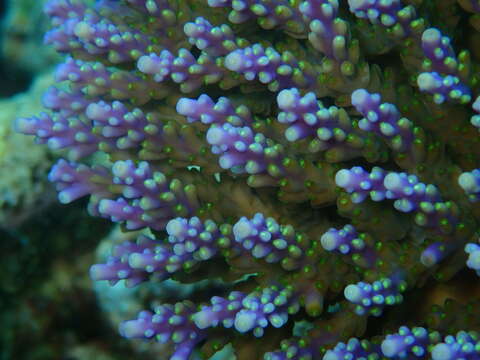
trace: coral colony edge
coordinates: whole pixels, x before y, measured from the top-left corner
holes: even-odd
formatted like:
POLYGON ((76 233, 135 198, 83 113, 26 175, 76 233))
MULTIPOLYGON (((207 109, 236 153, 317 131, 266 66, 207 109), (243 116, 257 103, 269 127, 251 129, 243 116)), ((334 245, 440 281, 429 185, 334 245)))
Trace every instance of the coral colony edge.
POLYGON ((66 56, 56 70, 56 85, 48 90, 42 99, 47 112, 15 121, 16 130, 65 155, 52 168, 48 178, 56 184, 62 204, 89 195, 88 213, 122 224, 124 231, 145 230, 137 239, 114 246, 107 262, 90 267, 91 279, 130 286, 171 278, 183 282, 221 278, 226 286, 206 302, 192 297, 178 302, 154 306, 123 322, 118 330, 123 337, 169 343, 169 360, 187 360, 196 352, 207 358, 230 343, 237 359, 324 359, 480 359, 480 313, 475 271, 480 273, 480 251, 477 229, 480 219, 480 134, 480 0, 86 0, 49 0, 44 7, 53 24, 44 41, 66 56))

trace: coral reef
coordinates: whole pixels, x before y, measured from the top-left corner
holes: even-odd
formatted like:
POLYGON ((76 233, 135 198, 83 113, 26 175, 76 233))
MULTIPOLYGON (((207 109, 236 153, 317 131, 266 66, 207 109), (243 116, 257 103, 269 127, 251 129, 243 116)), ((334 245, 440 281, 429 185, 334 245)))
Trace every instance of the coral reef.
POLYGON ((479 146, 480 56, 478 52, 480 3, 476 0, 220 0, 98 0, 93 3, 76 0, 48 0, 43 8, 53 23, 44 40, 67 57, 54 73, 57 84, 47 90, 42 100, 47 112, 16 120, 16 129, 54 150, 66 150, 66 157, 53 166, 48 177, 57 186, 59 202, 66 204, 89 195, 88 213, 119 223, 124 231, 141 231, 137 238, 114 245, 107 260, 90 268, 91 279, 132 287, 155 286, 169 278, 182 283, 219 279, 223 285, 164 302, 152 301, 152 306, 120 324, 119 333, 127 339, 149 339, 167 345, 170 360, 186 360, 198 355, 207 358, 227 346, 239 360, 392 358, 477 359, 480 355, 476 270, 480 271, 480 247, 477 243, 480 193, 479 146))
POLYGON ((0 38, 1 44, 1 50, 4 66, 8 67, 10 71, 15 71, 17 79, 24 73, 37 74, 45 71, 45 69, 61 61, 61 56, 50 47, 43 46, 43 35, 48 29, 49 23, 48 18, 43 12, 43 5, 47 2, 44 0, 16 0, 14 1, 5 1, 3 6, 7 8, 2 17, 0 38))
POLYGON ((45 177, 54 162, 54 157, 48 149, 40 147, 34 145, 33 139, 24 136, 12 130, 12 121, 18 116, 28 116, 42 110, 41 100, 42 93, 53 84, 52 74, 46 74, 38 77, 27 92, 16 95, 10 98, 0 100, 1 111, 0 120, 0 171, 2 175, 0 185, 0 228, 15 228, 31 216, 35 215, 55 200, 55 194, 54 190, 45 177))
POLYGON ((0 88, 0 97, 8 97, 28 90, 37 75, 41 74, 50 69, 61 60, 61 56, 50 47, 43 46, 43 33, 48 30, 49 21, 47 16, 43 12, 43 6, 45 0, 36 1, 28 0, 19 0, 17 1, 3 1, 0 5, 0 76, 2 80, 0 88))
POLYGON ((0 247, 0 320, 3 329, 0 338, 0 359, 25 359, 38 360, 62 358, 67 359, 88 359, 75 354, 90 353, 92 359, 103 358, 100 354, 112 355, 104 359, 125 359, 133 356, 127 343, 112 334, 98 309, 90 280, 84 268, 94 261, 92 251, 99 240, 90 236, 92 231, 102 237, 111 225, 104 220, 88 216, 83 209, 84 205, 81 201, 68 207, 55 203, 42 209, 41 213, 28 217, 20 224, 15 227, 0 228, 2 240, 0 247))

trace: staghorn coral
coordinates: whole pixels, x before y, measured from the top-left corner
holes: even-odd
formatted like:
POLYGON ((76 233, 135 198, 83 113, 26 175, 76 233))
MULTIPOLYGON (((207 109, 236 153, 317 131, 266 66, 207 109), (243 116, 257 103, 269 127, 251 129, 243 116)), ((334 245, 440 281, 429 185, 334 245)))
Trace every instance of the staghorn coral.
POLYGON ((45 92, 44 103, 49 112, 16 121, 16 129, 53 149, 68 149, 68 158, 54 165, 48 178, 56 184, 62 204, 89 195, 89 213, 121 224, 125 231, 150 229, 136 239, 114 246, 108 261, 90 267, 91 278, 134 286, 146 281, 173 279, 183 282, 220 278, 226 285, 209 299, 194 295, 172 304, 159 304, 120 324, 120 334, 127 338, 153 339, 172 345, 171 360, 188 359, 199 348, 205 358, 230 343, 237 359, 318 359, 389 358, 478 359, 478 325, 468 317, 455 321, 450 319, 461 306, 443 301, 451 297, 474 313, 476 288, 467 266, 479 271, 477 229, 480 185, 478 133, 479 55, 464 48, 478 43, 479 1, 319 0, 98 0, 91 6, 80 0, 49 0, 44 7, 53 25, 44 40, 68 56, 56 72, 57 85, 45 92), (466 285, 440 288, 438 282, 466 285), (91 160, 94 155, 103 154, 106 161, 91 160))

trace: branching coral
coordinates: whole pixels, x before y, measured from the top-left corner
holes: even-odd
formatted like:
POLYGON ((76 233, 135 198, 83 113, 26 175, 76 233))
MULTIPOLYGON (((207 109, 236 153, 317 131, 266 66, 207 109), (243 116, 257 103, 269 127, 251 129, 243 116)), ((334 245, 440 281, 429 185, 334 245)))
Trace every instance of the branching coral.
POLYGON ((479 1, 455 1, 338 0, 99 0, 90 6, 80 0, 50 0, 44 8, 54 24, 45 41, 69 56, 56 72, 58 84, 46 93, 43 104, 50 112, 16 121, 17 129, 54 149, 68 149, 69 160, 60 160, 52 169, 49 179, 56 183, 62 204, 90 195, 89 212, 122 224, 125 231, 149 228, 151 233, 115 247, 108 262, 91 267, 91 278, 135 286, 148 280, 173 278, 187 283, 205 278, 222 278, 228 286, 209 301, 192 298, 141 312, 137 319, 124 321, 119 333, 128 338, 154 339, 173 344, 172 360, 186 360, 198 348, 206 357, 230 342, 238 359, 263 358, 267 360, 385 358, 475 359, 479 357, 478 327, 467 322, 429 322, 425 315, 401 316, 422 296, 426 297, 438 281, 447 281, 467 267, 479 270, 479 248, 476 244, 480 185, 478 133, 479 59, 463 48, 469 41, 478 44, 479 1), (89 159, 95 152, 109 155, 102 165, 89 159), (310 325, 301 333, 296 326, 304 320, 310 325), (460 22, 469 15, 473 28, 460 22), (360 341, 354 336, 371 338, 360 341))

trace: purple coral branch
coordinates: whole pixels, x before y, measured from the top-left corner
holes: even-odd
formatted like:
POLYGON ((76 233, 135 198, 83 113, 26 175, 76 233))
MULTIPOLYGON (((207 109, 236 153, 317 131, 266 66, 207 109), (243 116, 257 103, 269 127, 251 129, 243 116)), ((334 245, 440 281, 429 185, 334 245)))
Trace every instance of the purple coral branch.
POLYGON ((458 183, 464 191, 468 197, 471 202, 477 202, 480 198, 480 169, 475 169, 470 172, 464 172, 460 175, 458 179, 458 183))
POLYGON ((472 116, 470 121, 472 125, 476 127, 480 132, 480 94, 475 100, 472 105, 472 109, 478 114, 476 114, 472 116))
MULTIPOLYGON (((351 170, 343 169, 337 172, 335 179, 337 185, 345 189, 348 193, 352 194, 352 201, 355 203, 363 202, 368 195, 374 201, 381 201, 385 199, 390 199, 394 200, 394 206, 398 211, 405 212, 416 212, 415 220, 418 225, 428 227, 439 228, 444 218, 450 226, 454 226, 458 221, 457 215, 450 202, 444 202, 441 198, 438 190, 434 185, 421 183, 415 175, 410 175, 406 173, 386 172, 380 168, 374 167, 370 173, 366 172, 362 167, 353 167, 351 170)), ((451 227, 447 231, 448 232, 453 231, 451 227)))
POLYGON ((416 13, 413 6, 403 6, 400 0, 348 0, 351 12, 359 18, 368 20, 371 24, 377 24, 393 30, 394 33, 401 38, 408 36, 411 32, 411 22, 416 19, 416 13))
POLYGON ((228 25, 224 24, 215 27, 206 19, 202 17, 197 17, 194 22, 189 22, 184 25, 184 32, 188 38, 189 42, 201 50, 212 56, 224 56, 237 48, 237 39, 234 34, 232 29, 228 25))
POLYGON ((221 97, 215 102, 206 94, 201 94, 198 99, 180 98, 176 105, 176 109, 179 114, 186 116, 188 121, 191 122, 199 121, 206 125, 215 124, 221 125, 225 123, 229 123, 233 126, 245 126, 250 124, 253 122, 253 118, 249 110, 246 106, 241 106, 235 107, 227 97, 221 97))
POLYGON ((97 55, 106 54, 110 62, 116 64, 131 61, 145 52, 150 44, 150 39, 146 35, 139 31, 122 24, 118 25, 102 17, 96 11, 86 11, 86 7, 78 5, 72 7, 70 1, 58 2, 54 0, 46 4, 47 13, 51 14, 57 27, 49 31, 45 37, 45 43, 54 45, 58 52, 72 52, 81 49, 90 55, 97 55), (74 12, 67 11, 70 7, 74 12))
POLYGON ((355 338, 350 338, 346 343, 342 342, 337 343, 334 348, 327 351, 324 356, 322 360, 330 360, 351 359, 368 358, 379 354, 379 350, 378 346, 373 346, 367 342, 368 346, 367 347, 365 342, 361 342, 355 338))
POLYGON ((386 140, 391 147, 396 151, 403 152, 411 151, 414 138, 413 127, 412 122, 401 116, 395 105, 388 103, 381 103, 381 98, 379 93, 372 94, 364 89, 356 89, 351 96, 352 104, 364 117, 358 122, 360 129, 373 132, 386 140))
POLYGON ((277 118, 280 123, 288 124, 289 126, 285 132, 286 139, 293 142, 311 136, 316 136, 320 142, 319 146, 320 150, 325 150, 339 144, 345 143, 348 134, 353 130, 350 121, 342 116, 340 109, 334 106, 327 108, 318 100, 312 91, 302 96, 296 87, 292 89, 283 89, 277 96, 277 103, 281 111, 277 118))
POLYGON ((470 88, 463 84, 457 76, 448 75, 444 77, 435 72, 422 72, 417 79, 417 83, 420 90, 429 94, 433 95, 434 103, 441 104, 447 101, 464 104, 470 102, 471 98, 470 88))
POLYGON ((247 80, 251 81, 257 78, 262 83, 268 85, 269 90, 274 92, 291 87, 308 88, 314 85, 315 81, 315 73, 310 69, 303 69, 301 63, 289 52, 285 52, 281 54, 271 47, 265 48, 259 44, 255 44, 247 48, 235 50, 227 55, 225 59, 225 67, 230 70, 242 74, 247 80))
POLYGON ((220 233, 218 226, 211 220, 201 221, 196 216, 188 219, 179 217, 169 221, 165 227, 168 237, 164 242, 147 236, 142 235, 134 242, 129 241, 113 247, 112 254, 105 264, 97 264, 92 266, 90 270, 91 278, 95 280, 108 280, 113 284, 122 279, 127 280, 127 286, 134 286, 148 279, 152 276, 162 280, 166 279, 179 270, 186 267, 190 267, 199 262, 206 261, 215 256, 222 244, 233 244, 233 239, 220 233))
POLYGON ((466 263, 468 267, 476 271, 477 275, 479 275, 480 277, 480 247, 478 244, 474 243, 467 243, 465 247, 465 252, 469 255, 468 259, 466 263))
POLYGON ((238 291, 231 292, 227 298, 223 298, 215 296, 211 299, 211 306, 203 306, 199 311, 192 315, 192 319, 198 328, 204 329, 221 325, 227 328, 234 327, 238 332, 243 333, 251 331, 257 337, 262 337, 265 328, 270 325, 278 329, 287 323, 289 314, 295 314, 299 309, 299 304, 294 293, 288 288, 283 289, 273 286, 248 294, 248 295, 238 291))
POLYGON ((102 199, 99 204, 99 210, 101 214, 115 222, 125 222, 128 229, 136 229, 147 227, 154 229, 164 229, 168 221, 179 213, 192 214, 199 206, 198 200, 188 194, 188 189, 184 188, 178 180, 168 181, 164 174, 151 168, 147 162, 141 162, 137 165, 131 160, 115 162, 112 167, 113 183, 122 186, 123 197, 115 199, 102 199))
POLYGON ((441 32, 435 28, 429 28, 422 33, 422 48, 425 55, 430 61, 429 66, 430 70, 447 75, 458 75, 458 61, 451 45, 450 39, 446 36, 442 36, 441 32))
POLYGON ((256 213, 252 219, 248 219, 243 216, 233 227, 233 233, 235 237, 235 241, 239 243, 245 249, 251 253, 254 258, 264 258, 267 263, 275 263, 287 258, 292 257, 295 259, 299 259, 305 256, 304 250, 299 247, 296 240, 296 236, 295 232, 291 226, 280 226, 273 218, 267 217, 260 213, 256 213))
POLYGON ((403 297, 401 294, 405 289, 406 285, 404 281, 396 279, 384 278, 371 283, 361 282, 349 285, 344 289, 344 294, 346 299, 355 305, 355 311, 357 315, 366 315, 380 316, 385 306, 398 304, 403 301, 403 297))
POLYGON ((212 7, 228 7, 232 8, 229 14, 229 21, 236 24, 243 23, 254 18, 258 18, 259 25, 266 29, 281 28, 294 35, 301 35, 305 26, 301 15, 296 6, 292 6, 291 2, 287 0, 276 0, 275 2, 266 0, 208 0, 208 5, 212 7))
POLYGON ((188 360, 196 345, 206 337, 206 333, 195 326, 190 318, 195 311, 193 303, 185 302, 176 303, 175 305, 165 304, 156 307, 153 313, 149 311, 143 311, 139 313, 137 319, 123 322, 120 326, 120 334, 127 338, 155 338, 158 342, 164 343, 170 342, 174 344, 174 352, 169 360, 188 360))
POLYGON ((352 225, 348 224, 340 229, 331 228, 321 236, 320 241, 323 248, 328 251, 333 251, 343 255, 351 255, 360 254, 366 261, 367 266, 370 267, 374 265, 378 257, 373 249, 365 244, 365 242, 360 235, 352 225))
POLYGON ((204 52, 200 55, 198 59, 187 49, 181 48, 176 56, 168 50, 164 50, 159 54, 151 53, 140 57, 137 63, 137 67, 141 72, 152 76, 156 82, 162 82, 169 79, 176 83, 180 84, 180 88, 182 92, 190 92, 198 88, 205 83, 214 83, 219 81, 225 73, 225 69, 217 65, 215 58, 204 52))
POLYGON ((347 23, 338 17, 338 9, 339 5, 337 0, 306 0, 300 4, 299 8, 304 18, 309 24, 309 30, 308 39, 317 50, 323 53, 329 58, 339 61, 343 61, 348 59, 348 53, 347 48, 349 39, 347 23))

